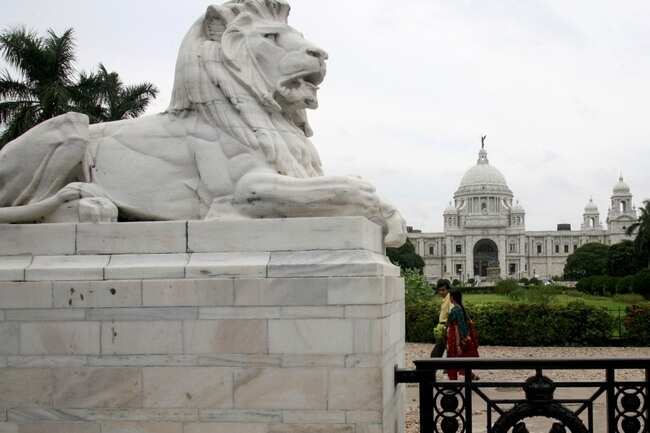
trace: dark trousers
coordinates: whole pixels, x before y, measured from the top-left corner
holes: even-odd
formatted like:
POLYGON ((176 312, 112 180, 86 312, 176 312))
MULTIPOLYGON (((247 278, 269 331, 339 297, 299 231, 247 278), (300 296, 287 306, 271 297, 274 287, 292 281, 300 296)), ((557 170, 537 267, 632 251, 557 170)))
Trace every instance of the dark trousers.
POLYGON ((431 358, 442 358, 446 349, 446 338, 441 341, 440 341, 435 344, 431 353, 431 358))

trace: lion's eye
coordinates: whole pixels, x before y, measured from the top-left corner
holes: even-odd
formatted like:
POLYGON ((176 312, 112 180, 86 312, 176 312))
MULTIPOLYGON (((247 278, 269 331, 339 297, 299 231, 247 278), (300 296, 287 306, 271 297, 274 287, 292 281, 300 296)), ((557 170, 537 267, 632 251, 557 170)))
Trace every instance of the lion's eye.
POLYGON ((276 43, 278 42, 279 33, 268 33, 263 35, 265 36, 264 37, 276 43))

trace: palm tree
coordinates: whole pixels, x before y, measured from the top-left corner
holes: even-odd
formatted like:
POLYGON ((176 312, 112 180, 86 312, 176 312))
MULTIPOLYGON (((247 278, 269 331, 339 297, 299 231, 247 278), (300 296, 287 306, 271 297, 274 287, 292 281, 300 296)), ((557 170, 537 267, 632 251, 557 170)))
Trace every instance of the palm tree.
POLYGON ((17 29, 0 33, 0 52, 11 66, 16 69, 18 76, 14 76, 7 70, 0 72, 0 123, 6 127, 0 136, 0 147, 19 136, 38 123, 69 111, 71 89, 74 85, 74 43, 73 30, 69 29, 59 36, 50 29, 44 39, 24 29, 17 29))
POLYGON ((102 109, 98 119, 96 119, 100 122, 114 121, 138 117, 144 113, 147 107, 157 95, 159 91, 153 84, 147 83, 125 86, 116 72, 109 72, 103 64, 99 64, 99 71, 95 76, 99 83, 99 98, 102 109))
POLYGON ((643 207, 639 209, 641 214, 638 221, 627 228, 627 236, 633 236, 636 232, 636 237, 634 243, 635 249, 639 256, 647 258, 648 262, 648 266, 650 269, 650 200, 646 200, 643 207))
POLYGON ((0 72, 0 126, 4 126, 4 130, 0 130, 0 148, 10 141, 18 137, 37 124, 48 119, 73 110, 88 115, 92 123, 120 120, 141 116, 158 93, 158 89, 152 84, 146 83, 125 86, 116 72, 110 72, 100 63, 98 73, 81 73, 77 75, 75 71, 74 38, 73 29, 68 29, 60 36, 50 29, 44 38, 24 29, 18 29, 0 33, 0 53, 18 73, 18 78, 6 70, 0 72))

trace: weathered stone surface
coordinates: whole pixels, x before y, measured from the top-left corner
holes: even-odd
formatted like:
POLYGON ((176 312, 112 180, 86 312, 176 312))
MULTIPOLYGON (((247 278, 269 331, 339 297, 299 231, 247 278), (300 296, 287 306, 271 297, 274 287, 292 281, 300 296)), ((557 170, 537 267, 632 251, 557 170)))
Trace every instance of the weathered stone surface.
POLYGON ((0 281, 25 281, 25 268, 30 265, 32 261, 32 256, 0 256, 0 281))
POLYGON ((56 280, 79 281, 104 280, 104 269, 109 261, 109 256, 79 256, 35 256, 31 264, 26 268, 26 281, 51 281, 56 280))
POLYGON ((337 306, 290 306, 281 308, 281 319, 343 319, 345 315, 343 307, 337 306))
POLYGON ((53 282, 54 306, 58 308, 75 308, 91 307, 99 308, 140 306, 142 302, 141 285, 142 281, 89 281, 85 282, 53 282))
POLYGON ((192 366, 197 364, 198 356, 178 355, 105 355, 103 356, 87 356, 87 363, 89 366, 104 367, 146 367, 181 366, 192 366))
POLYGON ((257 424, 280 423, 282 422, 282 410, 259 410, 223 409, 202 409, 200 412, 200 418, 203 422, 226 423, 253 423, 257 424))
POLYGON ((204 254, 198 253, 192 254, 189 262, 186 267, 186 278, 218 278, 241 277, 266 277, 267 267, 270 257, 270 253, 262 252, 250 252, 246 253, 216 253, 204 254))
POLYGON ((0 355, 14 355, 18 353, 19 335, 19 328, 18 324, 14 323, 0 323, 0 355))
POLYGON ((278 319, 282 317, 281 313, 283 308, 279 307, 216 307, 214 308, 201 308, 199 311, 199 319, 204 320, 235 319, 278 319))
POLYGON ((307 277, 349 277, 382 276, 399 276, 399 268, 391 264, 384 255, 360 250, 342 250, 338 251, 312 251, 272 252, 268 270, 268 277, 286 277, 290 278, 307 277))
POLYGON ((237 371, 235 375, 235 407, 245 409, 255 408, 259 409, 310 410, 308 409, 322 410, 327 408, 327 369, 291 369, 261 368, 259 369, 242 369, 237 371))
POLYGON ((181 322, 175 321, 151 321, 147 322, 126 322, 102 323, 102 354, 130 355, 145 354, 158 355, 179 354, 183 353, 182 329, 181 322))
POLYGON ((64 310, 56 309, 37 309, 33 310, 29 309, 30 310, 8 310, 6 313, 7 320, 14 321, 30 321, 34 322, 41 321, 78 321, 85 320, 85 310, 74 310, 68 309, 64 310))
POLYGON ((53 389, 53 376, 51 370, 45 369, 18 369, 4 368, 0 370, 0 408, 47 406, 51 405, 53 389))
POLYGON ((0 306, 5 309, 18 308, 47 308, 52 306, 52 283, 45 281, 43 282, 0 282, 0 306))
POLYGON ((352 353, 354 349, 354 329, 353 322, 348 320, 274 320, 269 322, 269 353, 300 354, 343 354, 352 353))
POLYGON ((239 279, 235 280, 235 305, 252 306, 258 305, 263 306, 318 306, 327 304, 327 297, 328 279, 323 278, 301 279, 303 278, 289 279, 284 279, 265 278, 261 279, 239 279))
POLYGON ((346 422, 350 424, 380 423, 382 420, 382 416, 380 411, 374 410, 376 411, 346 411, 346 422))
POLYGON ((64 255, 75 254, 75 224, 51 224, 29 225, 18 225, 0 224, 0 256, 35 255, 64 255))
POLYGON ((111 422, 117 420, 124 421, 165 422, 192 422, 198 420, 198 409, 179 408, 169 409, 164 408, 148 409, 139 409, 133 408, 125 409, 103 408, 64 409, 40 407, 21 407, 8 410, 8 421, 13 422, 24 423, 58 421, 87 422, 107 421, 111 422))
POLYGON ((150 255, 116 255, 111 257, 110 263, 106 269, 106 280, 113 280, 161 279, 168 278, 172 279, 185 277, 185 267, 189 259, 189 255, 185 254, 152 254, 150 255))
POLYGON ((146 306, 228 306, 233 304, 234 298, 234 283, 232 279, 216 279, 212 280, 187 280, 143 281, 143 304, 146 306))
POLYGON ((331 410, 329 411, 283 411, 283 423, 288 424, 297 424, 313 423, 320 424, 346 424, 346 415, 344 411, 335 411, 331 410))
POLYGON ((385 278, 370 277, 344 278, 332 278, 328 279, 328 304, 333 305, 381 305, 385 303, 386 299, 385 278))
POLYGON ((20 433, 100 433, 100 424, 82 423, 61 423, 55 422, 57 423, 24 424, 19 424, 17 432, 20 433))
POLYGON ((246 368, 257 367, 280 367, 282 364, 282 358, 283 357, 263 354, 229 354, 198 355, 197 364, 203 366, 238 367, 246 368))
POLYGON ((8 357, 8 366, 14 368, 50 368, 54 369, 59 368, 63 368, 82 367, 86 365, 86 356, 56 356, 48 355, 46 356, 12 356, 8 357))
POLYGON ((383 408, 382 401, 382 373, 380 369, 370 368, 352 368, 350 369, 334 369, 330 371, 329 378, 328 397, 329 409, 358 410, 378 410, 383 408))
POLYGON ((184 323, 184 332, 185 352, 189 354, 216 354, 221 353, 258 354, 267 352, 267 323, 263 320, 204 320, 200 321, 188 321, 184 323))
POLYGON ((382 326, 385 320, 365 320, 359 319, 352 321, 354 325, 354 349, 353 353, 381 353, 386 348, 384 338, 383 340, 382 326))
POLYGON ((268 433, 268 426, 265 424, 254 424, 248 423, 244 424, 222 423, 191 423, 185 425, 184 433, 268 433))
POLYGON ((81 368, 77 369, 54 369, 54 390, 53 401, 54 407, 67 408, 117 408, 142 407, 142 388, 141 373, 139 369, 131 368, 81 368))
POLYGON ((143 369, 144 385, 144 407, 159 407, 176 408, 180 407, 197 408, 233 408, 233 370, 229 368, 197 367, 193 368, 147 368, 143 369))
POLYGON ((20 323, 20 352, 24 355, 70 355, 99 354, 100 349, 99 332, 99 323, 87 322, 41 322, 37 323, 20 323))
POLYGON ((101 433, 183 433, 183 424, 179 423, 157 422, 110 422, 110 423, 101 423, 101 433))
POLYGON ((88 320, 105 321, 122 321, 171 320, 192 320, 198 318, 198 309, 186 307, 172 307, 168 308, 121 308, 99 309, 91 309, 87 310, 87 316, 88 320))
POLYGON ((314 367, 345 367, 345 355, 326 355, 320 354, 318 355, 282 355, 282 367, 286 368, 305 367, 313 368, 314 367))
POLYGON ((77 254, 145 254, 186 253, 186 221, 173 221, 166 222, 127 223, 111 224, 78 224, 77 229, 77 254))
POLYGON ((268 433, 355 433, 355 425, 331 424, 279 424, 277 425, 270 425, 269 428, 268 433))

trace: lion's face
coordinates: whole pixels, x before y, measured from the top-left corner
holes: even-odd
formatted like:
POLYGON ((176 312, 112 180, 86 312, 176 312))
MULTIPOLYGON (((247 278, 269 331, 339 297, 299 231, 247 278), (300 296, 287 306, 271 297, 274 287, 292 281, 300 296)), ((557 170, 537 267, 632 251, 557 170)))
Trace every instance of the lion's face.
POLYGON ((211 39, 218 39, 221 43, 221 48, 226 66, 234 76, 254 94, 268 108, 274 108, 291 115, 307 108, 314 109, 318 107, 317 91, 326 74, 327 53, 315 45, 306 40, 302 34, 287 24, 289 6, 282 0, 235 0, 220 7, 214 6, 209 8, 205 20, 205 30, 211 39))

